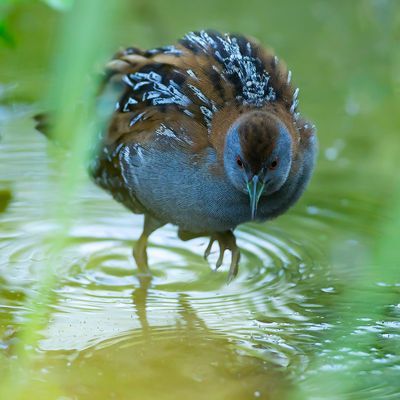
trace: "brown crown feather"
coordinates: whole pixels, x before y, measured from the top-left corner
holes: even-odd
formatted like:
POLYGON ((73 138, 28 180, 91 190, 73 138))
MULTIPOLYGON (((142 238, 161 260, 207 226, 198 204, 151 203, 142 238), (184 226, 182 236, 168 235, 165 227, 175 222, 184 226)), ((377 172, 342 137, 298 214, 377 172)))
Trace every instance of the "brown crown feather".
POLYGON ((242 117, 239 120, 238 132, 243 154, 253 173, 258 173, 272 152, 279 134, 278 120, 270 113, 262 111, 255 111, 253 112, 247 113, 242 117))

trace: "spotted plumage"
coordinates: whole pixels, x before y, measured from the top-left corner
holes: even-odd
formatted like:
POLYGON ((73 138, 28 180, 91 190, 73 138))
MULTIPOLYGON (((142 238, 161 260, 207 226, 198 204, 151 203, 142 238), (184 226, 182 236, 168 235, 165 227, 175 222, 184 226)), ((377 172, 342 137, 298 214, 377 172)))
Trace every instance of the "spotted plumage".
POLYGON ((117 53, 107 66, 101 99, 113 112, 90 168, 93 179, 133 212, 145 214, 145 228, 135 251, 135 258, 142 271, 147 272, 146 246, 148 234, 166 222, 178 225, 180 237, 185 239, 206 233, 221 244, 221 255, 217 265, 221 264, 224 250, 229 247, 233 254, 230 272, 230 279, 237 274, 239 255, 232 232, 236 226, 253 218, 261 221, 281 215, 299 198, 309 179, 313 168, 315 151, 314 126, 301 118, 298 109, 299 89, 291 85, 292 74, 276 56, 253 39, 238 35, 222 34, 212 31, 191 32, 175 45, 144 51, 131 47, 117 53))

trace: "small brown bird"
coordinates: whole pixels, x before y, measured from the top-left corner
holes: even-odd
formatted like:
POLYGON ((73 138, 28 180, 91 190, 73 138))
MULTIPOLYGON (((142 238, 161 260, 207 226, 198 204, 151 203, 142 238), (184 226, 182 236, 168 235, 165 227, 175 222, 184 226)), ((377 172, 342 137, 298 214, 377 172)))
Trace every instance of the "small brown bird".
POLYGON ((277 57, 254 40, 240 35, 221 34, 213 31, 188 33, 178 44, 145 51, 134 48, 128 48, 118 53, 108 65, 103 97, 110 98, 112 92, 119 97, 96 157, 91 164, 90 171, 96 183, 108 191, 131 211, 144 214, 144 230, 134 250, 134 257, 141 273, 149 274, 146 250, 149 235, 164 224, 171 223, 179 227, 179 237, 184 240, 203 235, 210 235, 211 239, 205 253, 206 258, 215 239, 219 242, 220 250, 217 268, 221 265, 226 248, 232 251, 229 281, 237 274, 240 254, 233 232, 237 225, 253 219, 263 221, 280 215, 296 202, 307 185, 313 169, 316 150, 315 126, 300 117, 298 109, 298 89, 291 86, 291 73, 277 57))

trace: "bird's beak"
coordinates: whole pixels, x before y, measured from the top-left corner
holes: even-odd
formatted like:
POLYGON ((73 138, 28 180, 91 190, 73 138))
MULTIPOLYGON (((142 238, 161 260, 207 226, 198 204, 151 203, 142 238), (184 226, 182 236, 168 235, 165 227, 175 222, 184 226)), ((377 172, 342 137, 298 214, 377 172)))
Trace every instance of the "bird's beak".
POLYGON ((251 180, 247 182, 247 188, 250 199, 251 214, 251 218, 254 220, 256 216, 257 206, 265 185, 262 181, 259 180, 259 176, 255 174, 251 180))

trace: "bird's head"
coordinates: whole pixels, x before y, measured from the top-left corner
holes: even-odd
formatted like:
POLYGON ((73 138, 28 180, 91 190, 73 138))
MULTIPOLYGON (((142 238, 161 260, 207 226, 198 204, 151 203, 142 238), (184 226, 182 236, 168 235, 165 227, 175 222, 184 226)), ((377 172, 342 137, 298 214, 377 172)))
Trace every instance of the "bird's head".
POLYGON ((225 170, 231 182, 235 188, 249 195, 252 219, 256 218, 257 204, 262 196, 267 196, 279 190, 288 178, 292 163, 292 139, 288 130, 284 123, 272 113, 264 111, 251 111, 242 115, 232 124, 227 133, 224 151, 224 164, 225 170))

